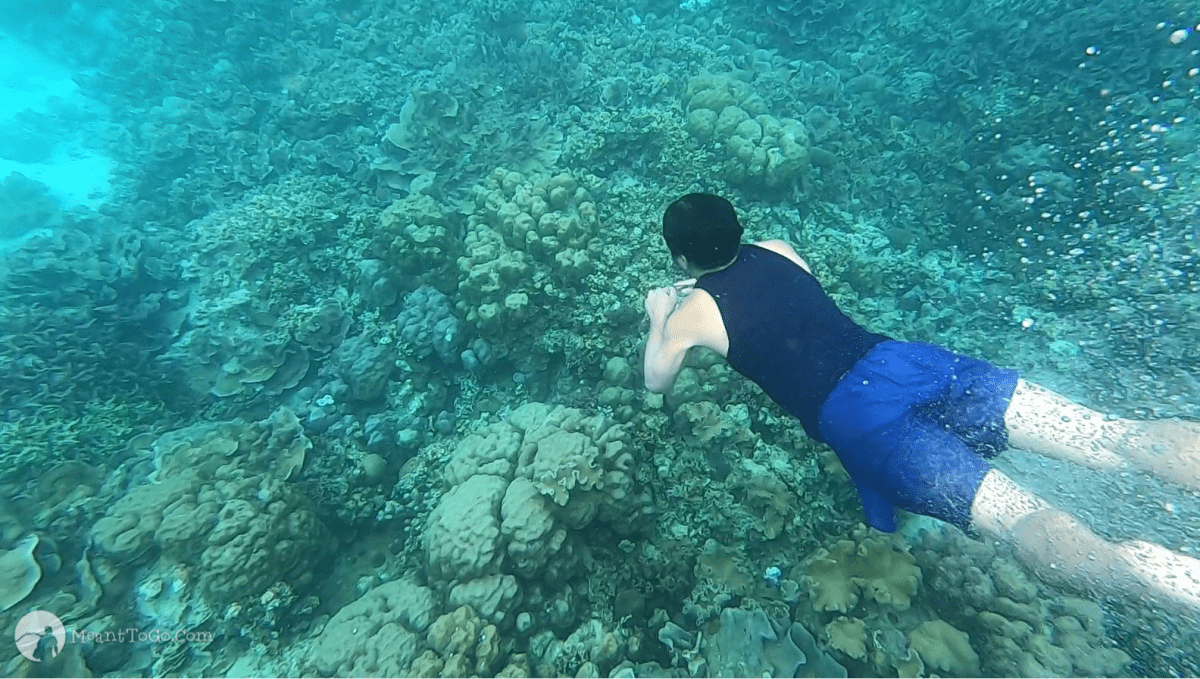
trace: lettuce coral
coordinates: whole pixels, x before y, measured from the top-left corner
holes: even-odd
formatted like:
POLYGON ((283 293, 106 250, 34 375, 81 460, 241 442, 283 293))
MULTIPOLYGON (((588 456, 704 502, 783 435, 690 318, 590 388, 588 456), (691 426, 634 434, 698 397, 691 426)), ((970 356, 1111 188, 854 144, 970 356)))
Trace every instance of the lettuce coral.
POLYGON ((39 540, 36 534, 31 534, 9 550, 0 555, 0 611, 8 610, 28 596, 40 580, 42 575, 42 570, 33 554, 39 540))
POLYGON ((762 611, 750 611, 740 608, 726 608, 721 611, 718 628, 705 637, 705 654, 709 676, 766 676, 789 677, 803 676, 824 677, 847 676, 846 669, 838 664, 818 647, 811 634, 801 625, 786 619, 770 619, 762 611))
POLYGON ((806 576, 814 610, 848 612, 864 599, 901 610, 907 610, 922 580, 922 573, 913 556, 893 537, 868 537, 862 529, 855 532, 854 540, 840 540, 830 549, 822 548, 808 560, 806 576))
POLYGON ((841 616, 826 625, 825 630, 831 648, 841 651, 853 659, 862 660, 867 657, 867 639, 866 630, 863 620, 841 616))
POLYGON ((926 667, 930 667, 948 673, 953 676, 978 676, 980 672, 980 658, 970 644, 969 636, 942 620, 931 620, 923 623, 909 634, 909 641, 912 648, 918 652, 926 667))

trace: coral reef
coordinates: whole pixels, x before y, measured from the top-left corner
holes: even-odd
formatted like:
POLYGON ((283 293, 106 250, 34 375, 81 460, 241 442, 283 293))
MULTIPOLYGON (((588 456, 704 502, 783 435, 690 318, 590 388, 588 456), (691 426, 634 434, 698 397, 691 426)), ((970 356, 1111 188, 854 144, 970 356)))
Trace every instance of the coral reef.
POLYGON ((526 327, 531 311, 552 300, 565 298, 565 291, 575 287, 593 271, 591 248, 599 225, 596 206, 587 189, 569 174, 526 177, 518 172, 498 169, 472 190, 476 209, 468 218, 465 255, 457 260, 462 276, 459 283, 457 309, 483 337, 496 341, 526 327))
POLYGON ((345 215, 355 209, 335 211, 342 188, 335 183, 306 180, 294 180, 256 192, 235 207, 213 213, 193 225, 194 249, 184 276, 198 301, 187 309, 186 330, 176 339, 168 353, 169 360, 186 372, 196 391, 222 397, 261 394, 276 396, 299 385, 311 366, 308 346, 323 354, 337 347, 346 331, 339 317, 345 293, 324 273, 332 269, 348 275, 354 265, 351 258, 328 251, 316 258, 307 254, 310 250, 328 248, 359 226, 365 215, 345 215))
POLYGON ((491 676, 500 650, 501 638, 495 626, 482 621, 469 606, 461 606, 452 612, 443 614, 431 625, 426 639, 429 646, 414 663, 410 671, 417 676, 437 676, 448 677, 471 676, 491 676))
POLYGON ((989 545, 973 541, 952 527, 923 528, 924 537, 909 549, 896 534, 886 536, 860 527, 853 532, 853 540, 839 540, 833 548, 818 550, 794 576, 808 584, 810 613, 797 612, 797 620, 822 628, 821 636, 835 656, 854 673, 898 673, 901 677, 943 673, 959 676, 1077 674, 1114 677, 1128 670, 1131 656, 1116 647, 1104 630, 1105 613, 1097 603, 1044 591, 1008 557, 989 545))
POLYGON ((719 628, 707 639, 705 654, 709 676, 845 677, 847 671, 818 649, 810 634, 798 623, 781 623, 770 619, 760 611, 749 611, 739 608, 726 608, 721 612, 719 628))
MULTIPOLYGON (((844 0, 529 4, 474 0, 449 13, 433 0, 413 0, 399 13, 381 5, 232 1, 211 5, 148 3, 119 11, 78 5, 58 14, 25 0, 5 29, 68 54, 79 87, 96 98, 83 116, 57 104, 19 114, 0 136, 0 155, 25 160, 52 157, 69 135, 109 155, 116 169, 109 199, 62 211, 45 188, 14 173, 0 187, 0 236, 17 236, 0 267, 0 492, 0 622, 11 629, 26 609, 54 610, 71 629, 102 634, 129 627, 187 629, 207 636, 185 642, 68 645, 52 665, 5 661, 3 674, 687 676, 732 673, 896 675, 1196 674, 1196 626, 1128 601, 1118 611, 1044 587, 997 549, 939 529, 889 538, 855 527, 859 504, 835 460, 711 351, 693 351, 671 394, 646 395, 638 374, 643 294, 674 275, 657 231, 663 204, 687 190, 729 195, 751 237, 792 241, 846 313, 893 337, 932 341, 995 361, 1119 415, 1196 417, 1197 264, 1194 24, 1165 2, 904 2, 850 7, 844 0)), ((1106 520, 1108 533, 1134 529, 1182 549, 1200 549, 1187 522, 1198 501, 1124 478, 1111 480, 1139 518, 1106 520)))
POLYGON ((860 526, 852 540, 839 540, 832 548, 819 550, 812 556, 804 573, 814 610, 848 612, 864 600, 902 610, 908 609, 921 584, 922 570, 916 566, 915 559, 902 542, 890 536, 872 537, 860 526))
POLYGON ((687 126, 690 133, 701 142, 712 142, 724 149, 728 157, 724 172, 731 182, 765 186, 771 188, 790 187, 802 179, 809 166, 809 136, 802 122, 791 118, 778 118, 769 114, 766 102, 755 93, 752 85, 733 74, 697 76, 689 80, 684 96, 684 108, 687 113, 687 126))
POLYGON ((929 622, 919 636, 926 650, 912 642, 927 666, 954 673, 977 671, 1025 676, 1051 674, 1101 676, 1120 676, 1129 671, 1131 659, 1108 635, 1104 624, 1109 615, 1096 602, 1044 592, 1010 557, 999 553, 991 546, 969 540, 959 532, 945 527, 925 532, 924 540, 914 551, 927 576, 926 584, 946 619, 935 627, 929 622), (930 652, 940 660, 931 660, 930 652))
POLYGON ((419 277, 426 283, 439 286, 448 285, 457 279, 455 261, 462 253, 463 245, 459 237, 458 216, 451 212, 439 201, 425 194, 413 194, 401 199, 395 200, 379 214, 377 227, 373 232, 372 243, 368 253, 370 257, 359 264, 361 272, 359 285, 360 295, 379 307, 389 307, 395 302, 404 277, 419 277))
POLYGON ((575 574, 583 546, 575 532, 598 520, 615 530, 631 534, 636 528, 638 515, 647 512, 646 499, 634 492, 630 465, 633 461, 625 429, 600 415, 588 417, 573 409, 530 403, 515 409, 506 419, 462 440, 446 464, 446 478, 452 485, 430 515, 424 535, 430 577, 437 581, 454 584, 449 596, 456 605, 469 605, 486 619, 500 623, 520 598, 518 578, 550 583, 567 581, 575 574))
POLYGON ((91 530, 99 556, 115 565, 151 564, 151 571, 166 572, 177 565, 191 570, 199 594, 211 605, 239 607, 248 601, 257 601, 276 582, 300 590, 311 582, 313 569, 327 551, 324 526, 312 512, 308 499, 287 480, 303 462, 303 453, 309 445, 294 415, 282 408, 272 418, 253 424, 234 422, 198 425, 161 435, 146 452, 154 463, 153 479, 135 487, 111 505, 91 530))
POLYGON ((419 359, 435 354, 445 362, 453 365, 459 357, 463 339, 458 318, 454 315, 452 305, 448 297, 430 286, 424 284, 408 295, 397 318, 400 338, 407 342, 419 359))
POLYGON ((321 676, 398 676, 406 673, 410 665, 418 656, 426 631, 434 621, 438 607, 431 590, 407 579, 389 582, 372 589, 355 601, 341 608, 324 626, 317 636, 303 665, 321 676))
POLYGON ((42 569, 33 553, 40 539, 34 534, 27 537, 0 555, 0 573, 4 574, 0 580, 0 611, 8 610, 19 603, 32 592, 42 576, 42 569))
POLYGON ((57 201, 49 195, 45 185, 31 179, 18 172, 12 172, 0 182, 0 223, 0 241, 20 238, 37 229, 55 227, 61 222, 60 207, 57 201))
POLYGON ((110 397, 114 383, 147 397, 162 396, 164 381, 179 376, 163 369, 157 360, 180 323, 178 312, 188 297, 177 289, 178 251, 167 241, 129 229, 101 230, 96 225, 80 223, 28 239, 19 249, 5 253, 0 285, 6 300, 0 313, 0 334, 7 349, 0 358, 8 378, 0 388, 0 402, 9 411, 32 411, 44 406, 57 406, 76 416, 83 403, 110 397))
POLYGON ((908 635, 910 647, 918 653, 925 667, 956 676, 978 676, 980 669, 979 656, 970 645, 969 636, 943 620, 925 621, 908 635))

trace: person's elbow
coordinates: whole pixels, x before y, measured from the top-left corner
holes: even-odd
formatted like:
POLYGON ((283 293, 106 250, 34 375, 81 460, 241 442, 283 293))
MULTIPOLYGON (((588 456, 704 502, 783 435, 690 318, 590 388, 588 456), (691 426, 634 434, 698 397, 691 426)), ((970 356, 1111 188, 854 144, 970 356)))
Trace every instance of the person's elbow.
POLYGON ((647 371, 645 376, 644 383, 647 390, 653 393, 659 394, 663 394, 669 391, 674 380, 651 372, 647 371))
POLYGON ((662 394, 669 391, 675 379, 675 375, 677 371, 672 372, 664 369, 659 363, 653 360, 647 360, 644 365, 644 382, 646 389, 653 393, 662 394))

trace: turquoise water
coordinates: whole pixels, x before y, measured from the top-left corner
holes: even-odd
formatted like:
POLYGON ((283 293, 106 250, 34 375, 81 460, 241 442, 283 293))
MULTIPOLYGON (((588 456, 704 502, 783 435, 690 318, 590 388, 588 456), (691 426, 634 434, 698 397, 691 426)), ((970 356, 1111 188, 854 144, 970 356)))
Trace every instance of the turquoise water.
MULTIPOLYGON (((1113 580, 1102 588, 1042 581, 1002 547, 910 514, 893 537, 864 528, 856 492, 832 453, 714 353, 693 349, 671 391, 659 396, 643 388, 644 295, 677 278, 659 233, 664 206, 689 191, 715 192, 732 200, 751 240, 788 240, 847 314, 872 330, 985 358, 1113 417, 1200 420, 1197 109, 1200 14, 1171 2, 748 2, 732 0, 673 2, 217 2, 49 6, 12 0, 0 20, 0 624, 22 641, 0 655, 4 675, 820 676, 1196 675, 1200 670, 1198 619, 1113 580)), ((1111 541, 1150 540, 1184 556, 1200 552, 1198 493, 1132 471, 1102 473, 1012 449, 995 464, 1111 541)))

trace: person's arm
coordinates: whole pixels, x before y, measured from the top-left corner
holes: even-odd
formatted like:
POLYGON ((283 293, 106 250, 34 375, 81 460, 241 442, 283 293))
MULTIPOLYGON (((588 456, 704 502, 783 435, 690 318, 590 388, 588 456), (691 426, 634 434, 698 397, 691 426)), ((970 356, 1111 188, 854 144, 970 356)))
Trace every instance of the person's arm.
POLYGON ((645 307, 650 320, 650 328, 646 345, 644 361, 644 381, 647 389, 655 393, 664 393, 670 389, 682 367, 687 351, 695 344, 678 324, 675 314, 681 288, 686 292, 694 283, 694 278, 665 287, 652 290, 646 296, 645 307))

